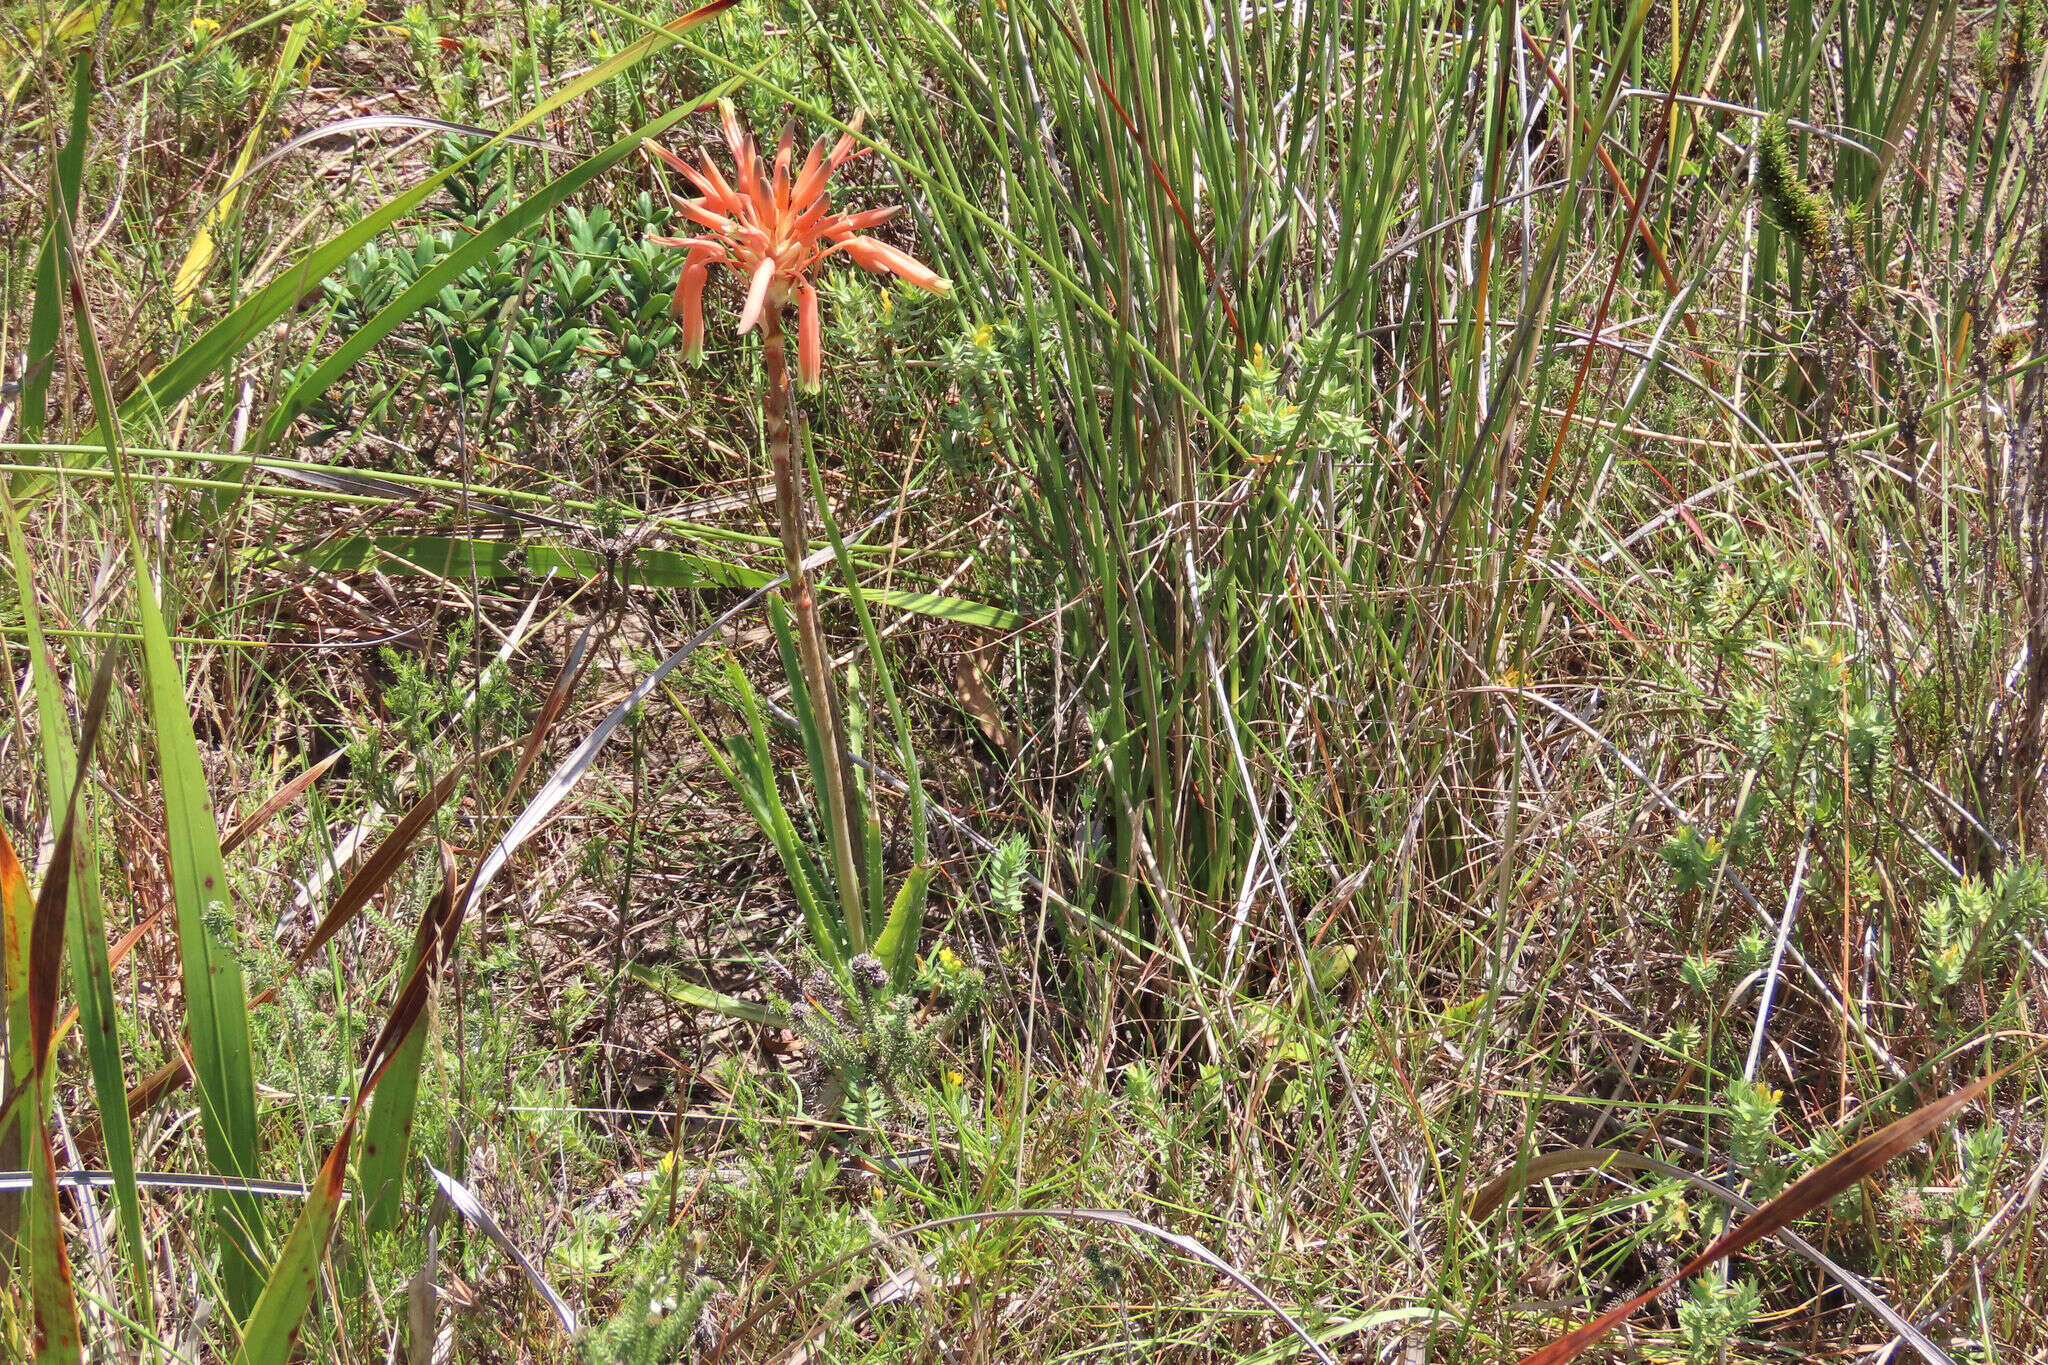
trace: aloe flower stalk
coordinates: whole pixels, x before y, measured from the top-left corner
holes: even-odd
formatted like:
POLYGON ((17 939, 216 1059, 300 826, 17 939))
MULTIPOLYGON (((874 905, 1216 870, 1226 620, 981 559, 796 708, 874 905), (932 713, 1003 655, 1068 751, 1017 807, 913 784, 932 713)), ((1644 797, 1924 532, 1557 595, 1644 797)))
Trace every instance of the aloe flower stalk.
POLYGON ((724 265, 748 281, 738 331, 761 330, 764 378, 763 427, 775 479, 777 512, 787 577, 784 591, 796 628, 800 659, 820 736, 825 808, 847 940, 856 955, 868 949, 853 824, 858 795, 843 745, 844 723, 810 583, 803 563, 810 536, 806 483, 796 470, 790 430, 790 386, 782 312, 793 305, 797 310, 798 376, 805 389, 817 389, 823 368, 821 324, 813 273, 828 257, 841 253, 870 272, 890 274, 937 294, 950 284, 905 252, 860 234, 896 216, 897 207, 834 215, 826 192, 831 175, 859 153, 851 130, 829 149, 821 138, 793 172, 794 126, 785 127, 772 164, 765 164, 729 102, 720 101, 721 122, 734 173, 729 183, 707 155, 694 164, 663 148, 650 149, 699 191, 699 198, 675 200, 680 213, 711 235, 695 238, 651 237, 651 241, 687 252, 670 307, 681 323, 686 360, 701 362, 704 339, 703 295, 712 265, 724 265))

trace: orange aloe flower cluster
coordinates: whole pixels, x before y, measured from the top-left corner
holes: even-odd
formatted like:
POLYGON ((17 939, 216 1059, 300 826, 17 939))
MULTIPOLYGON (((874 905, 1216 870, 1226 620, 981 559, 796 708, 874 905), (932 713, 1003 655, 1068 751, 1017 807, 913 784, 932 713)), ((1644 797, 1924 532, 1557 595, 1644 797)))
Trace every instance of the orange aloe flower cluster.
POLYGON ((658 145, 651 149, 699 190, 700 198, 676 200, 682 214, 712 235, 690 239, 655 236, 650 241, 688 250, 670 308, 682 322, 685 357, 693 363, 702 359, 704 335, 702 296, 711 265, 724 264, 749 280, 738 331, 743 335, 793 302, 798 311, 798 378, 806 388, 816 388, 822 374, 822 348, 818 298, 810 275, 829 256, 840 251, 866 270, 893 274, 916 287, 940 294, 950 283, 902 250, 859 234, 896 216, 901 206, 850 213, 832 214, 827 189, 831 175, 857 154, 853 132, 846 133, 826 155, 824 138, 814 143, 801 167, 792 174, 794 125, 784 128, 772 167, 764 166, 751 135, 742 130, 731 103, 720 101, 724 137, 734 163, 735 183, 728 183, 707 155, 696 166, 658 145))

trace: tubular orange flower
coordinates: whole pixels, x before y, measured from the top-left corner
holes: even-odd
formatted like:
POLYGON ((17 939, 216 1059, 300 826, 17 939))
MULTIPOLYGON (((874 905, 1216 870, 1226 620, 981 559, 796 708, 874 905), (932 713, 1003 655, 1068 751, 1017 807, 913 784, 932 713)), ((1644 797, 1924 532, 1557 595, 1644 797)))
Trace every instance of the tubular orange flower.
POLYGON ((708 240, 681 242, 677 239, 663 239, 687 246, 689 251, 671 301, 671 313, 683 322, 683 343, 686 360, 695 363, 702 360, 704 333, 701 301, 710 263, 727 259, 725 249, 719 242, 708 240))
POLYGON ((724 138, 733 163, 734 179, 729 184, 707 155, 694 164, 658 145, 649 148, 698 190, 698 198, 676 200, 680 212, 711 235, 692 239, 655 236, 652 242, 688 250, 670 308, 682 324, 686 360, 701 360, 704 330, 702 296, 710 265, 723 264, 746 277, 749 285, 737 328, 742 335, 789 305, 798 307, 798 379, 807 388, 817 387, 822 370, 822 341, 813 271, 829 256, 840 251, 866 270, 893 275, 934 294, 948 291, 949 282, 902 250, 859 234, 896 216, 898 207, 832 214, 827 191, 831 174, 859 154, 851 131, 830 147, 820 138, 793 173, 794 126, 785 127, 772 162, 765 167, 752 137, 742 130, 730 102, 719 102, 724 138))
POLYGON ((822 358, 822 345, 818 295, 809 280, 804 280, 798 286, 799 319, 798 342, 798 382, 806 388, 815 389, 821 382, 822 358))

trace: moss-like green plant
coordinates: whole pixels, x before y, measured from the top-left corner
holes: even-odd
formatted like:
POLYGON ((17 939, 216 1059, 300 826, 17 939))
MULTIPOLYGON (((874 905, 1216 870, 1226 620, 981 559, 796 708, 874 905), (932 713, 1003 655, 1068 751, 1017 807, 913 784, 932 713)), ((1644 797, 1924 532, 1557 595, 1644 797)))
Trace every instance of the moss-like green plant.
POLYGON ((707 1305, 719 1285, 710 1278, 663 1267, 637 1277, 617 1311, 609 1319, 589 1329, 576 1343, 577 1360, 585 1365, 665 1365, 699 1358, 695 1342, 707 1305))
POLYGON ((1981 979, 2004 965, 2018 936, 2039 927, 2048 917, 2048 883, 2039 864, 2026 859, 2007 866, 1990 885, 1973 878, 1966 879, 1922 909, 1920 950, 1927 994, 1936 1003, 1965 981, 1981 979))
POLYGON ((1811 257, 1824 258, 1835 238, 1835 221, 1825 196, 1812 188, 1799 172, 1786 116, 1775 112, 1766 118, 1759 133, 1757 160, 1757 182, 1768 215, 1779 228, 1795 239, 1811 257))
POLYGON ((1729 1123, 1728 1143, 1731 1158, 1767 1197, 1783 1185, 1785 1177, 1781 1163, 1776 1159, 1777 1123, 1784 1094, 1759 1082, 1739 1079, 1730 1083, 1724 1099, 1729 1123))
POLYGON ((1748 1281, 1730 1281, 1706 1275, 1695 1281, 1688 1297, 1680 1301, 1677 1314, 1687 1365, 1705 1365, 1725 1358, 1723 1352, 1733 1338, 1750 1324, 1761 1304, 1761 1292, 1755 1283, 1748 1281))

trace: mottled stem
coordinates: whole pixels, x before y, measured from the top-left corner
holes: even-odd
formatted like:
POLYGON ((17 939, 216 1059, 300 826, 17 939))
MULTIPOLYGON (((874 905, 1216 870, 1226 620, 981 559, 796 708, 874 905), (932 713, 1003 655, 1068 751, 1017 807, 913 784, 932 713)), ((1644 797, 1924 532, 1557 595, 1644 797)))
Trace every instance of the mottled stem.
POLYGON ((765 378, 764 427, 775 480, 777 512, 788 580, 783 591, 792 613, 824 770, 821 796, 832 846, 840 902, 849 943, 856 955, 868 949, 852 821, 847 766, 843 757, 840 707, 809 578, 803 563, 808 543, 808 508, 805 479, 795 468, 789 417, 790 390, 785 341, 777 309, 771 306, 761 316, 765 378))

